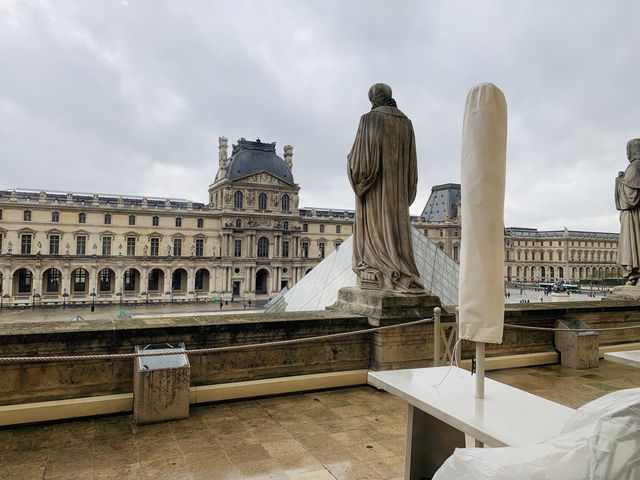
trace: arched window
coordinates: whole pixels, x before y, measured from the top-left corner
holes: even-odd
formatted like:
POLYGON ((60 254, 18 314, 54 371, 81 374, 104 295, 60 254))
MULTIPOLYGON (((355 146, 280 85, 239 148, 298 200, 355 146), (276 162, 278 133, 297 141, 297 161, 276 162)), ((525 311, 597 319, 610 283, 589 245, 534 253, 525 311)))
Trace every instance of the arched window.
POLYGON ((104 217, 104 224, 111 224, 111 215, 109 214, 105 214, 104 217))
POLYGON ((55 223, 59 222, 59 212, 57 211, 53 211, 51 215, 51 221, 55 223))
POLYGON ((558 267, 558 278, 563 279, 564 277, 564 272, 563 267, 558 267))
POLYGON ((549 274, 551 279, 553 280, 555 278, 554 267, 549 267, 549 274))
POLYGON ((544 266, 542 266, 541 268, 540 266, 541 271, 541 275, 540 273, 542 279, 545 279, 546 277, 546 270, 544 266))
POLYGON ((282 196, 282 211, 288 212, 290 209, 290 198, 287 193, 282 196))
POLYGON ((79 223, 86 223, 86 214, 84 213, 79 213, 79 215, 78 219, 79 223))
POLYGON ((243 208, 243 195, 241 191, 236 191, 234 194, 234 208, 243 208))
POLYGON ((259 238, 258 243, 257 256, 261 258, 267 258, 269 255, 269 243, 268 238, 264 237, 260 237, 262 238, 259 238))
POLYGON ((258 206, 259 210, 266 210, 267 208, 267 195, 264 193, 260 193, 258 199, 258 206))

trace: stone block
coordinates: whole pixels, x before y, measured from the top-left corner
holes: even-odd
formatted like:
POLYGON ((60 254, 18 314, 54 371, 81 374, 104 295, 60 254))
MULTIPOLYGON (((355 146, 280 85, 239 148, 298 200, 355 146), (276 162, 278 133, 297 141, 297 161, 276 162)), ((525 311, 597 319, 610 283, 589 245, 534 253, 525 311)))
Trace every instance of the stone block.
POLYGON ((337 301, 327 309, 336 310, 367 316, 370 325, 377 326, 427 318, 433 316, 433 309, 441 306, 439 297, 427 291, 421 294, 406 294, 402 293, 363 289, 359 287, 344 287, 339 290, 337 301))
POLYGON ((576 369, 581 369, 594 368, 598 366, 599 358, 599 338, 597 332, 576 332, 575 329, 589 329, 588 325, 581 321, 576 319, 564 319, 556 321, 556 328, 560 328, 567 331, 555 331, 555 347, 560 353, 561 365, 576 369))
MULTIPOLYGON (((176 419, 188 418, 189 411, 190 364, 186 354, 174 354, 170 355, 147 357, 138 357, 134 359, 134 389, 133 416, 135 424, 144 424, 176 419)), ((136 353, 143 351, 185 351, 184 342, 173 346, 166 344, 144 346, 136 346, 136 353)))

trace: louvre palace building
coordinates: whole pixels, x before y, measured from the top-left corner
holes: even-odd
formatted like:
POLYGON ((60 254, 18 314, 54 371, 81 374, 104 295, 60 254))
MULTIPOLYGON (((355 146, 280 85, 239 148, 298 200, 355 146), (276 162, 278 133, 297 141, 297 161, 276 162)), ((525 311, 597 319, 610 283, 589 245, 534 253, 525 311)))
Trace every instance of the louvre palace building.
MULTIPOLYGON (((271 297, 283 288, 292 286, 352 234, 354 211, 299 207, 299 187, 293 179, 293 147, 285 145, 282 158, 276 154, 276 144, 241 139, 229 150, 227 139, 222 136, 219 140, 219 169, 214 182, 209 188, 208 205, 181 199, 25 190, 0 190, 0 283, 2 306, 54 305, 215 301, 236 299, 245 301, 271 297)), ((561 279, 568 282, 619 277, 621 272, 616 264, 617 234, 563 231, 540 232, 534 229, 506 228, 505 233, 505 280, 531 283, 561 279)), ((435 185, 421 215, 412 218, 412 224, 455 260, 459 260, 461 225, 459 184, 435 185)))

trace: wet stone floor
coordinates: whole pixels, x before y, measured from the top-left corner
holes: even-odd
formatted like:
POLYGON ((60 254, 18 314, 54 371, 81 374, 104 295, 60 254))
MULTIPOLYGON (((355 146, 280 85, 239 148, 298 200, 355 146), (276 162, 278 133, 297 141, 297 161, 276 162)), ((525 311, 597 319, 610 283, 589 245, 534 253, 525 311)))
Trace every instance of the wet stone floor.
MULTIPOLYGON (((0 479, 173 479, 178 480, 215 479, 339 479, 402 479, 406 414, 406 403, 388 394, 366 386, 191 407, 190 419, 145 426, 133 426, 130 415, 116 415, 80 420, 0 429, 0 479)), ((488 372, 492 378, 575 408, 613 390, 640 386, 640 369, 601 360, 599 369, 573 370, 556 365, 488 372)))

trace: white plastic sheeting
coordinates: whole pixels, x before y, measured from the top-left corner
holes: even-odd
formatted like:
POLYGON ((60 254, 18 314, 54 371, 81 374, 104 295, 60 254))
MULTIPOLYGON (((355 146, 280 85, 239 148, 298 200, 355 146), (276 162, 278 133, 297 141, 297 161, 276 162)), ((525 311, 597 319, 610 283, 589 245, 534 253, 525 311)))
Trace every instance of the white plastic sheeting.
POLYGON ((468 95, 464 115, 462 142, 461 177, 461 205, 463 222, 461 248, 459 299, 460 338, 479 342, 502 343, 504 310, 504 223, 503 219, 506 169, 507 105, 503 93, 493 84, 485 83, 472 88, 468 95))
POLYGON ((629 480, 640 479, 640 387, 611 393, 581 407, 567 423, 560 434, 546 442, 535 445, 522 447, 457 449, 435 474, 433 480, 607 480, 629 480))

